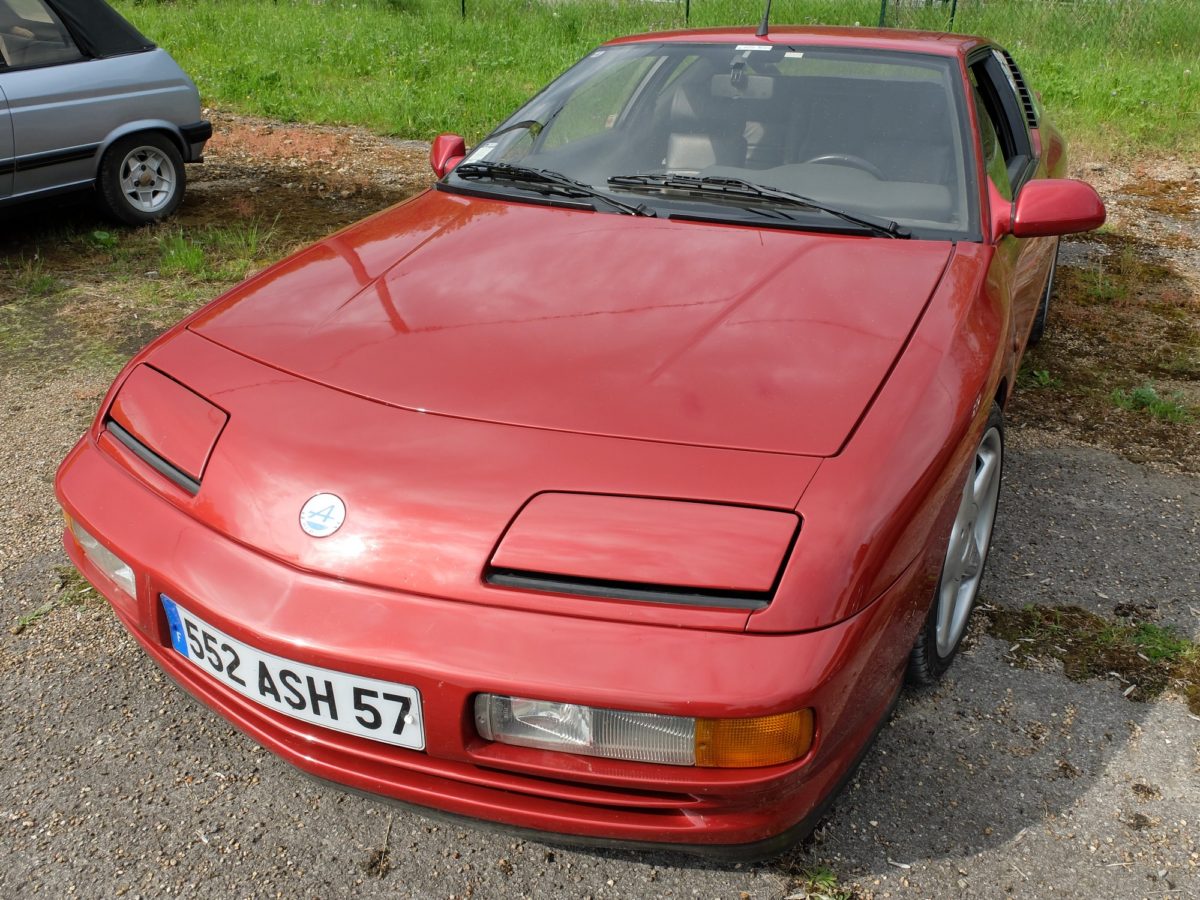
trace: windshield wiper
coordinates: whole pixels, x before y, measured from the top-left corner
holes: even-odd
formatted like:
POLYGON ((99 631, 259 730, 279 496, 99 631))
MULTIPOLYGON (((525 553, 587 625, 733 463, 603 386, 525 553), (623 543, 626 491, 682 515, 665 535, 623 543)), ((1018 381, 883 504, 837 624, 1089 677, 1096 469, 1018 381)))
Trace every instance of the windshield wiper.
POLYGON ((597 199, 628 215, 655 217, 655 211, 644 204, 635 205, 626 203, 610 196, 590 185, 554 171, 499 162, 478 161, 461 163, 452 170, 455 176, 465 179, 490 178, 552 189, 557 193, 568 197, 597 199))
POLYGON ((894 221, 883 222, 859 216, 802 195, 740 179, 720 176, 696 176, 644 173, 610 177, 607 184, 628 189, 674 189, 741 199, 768 199, 781 201, 788 204, 815 209, 889 238, 911 238, 911 231, 894 221))

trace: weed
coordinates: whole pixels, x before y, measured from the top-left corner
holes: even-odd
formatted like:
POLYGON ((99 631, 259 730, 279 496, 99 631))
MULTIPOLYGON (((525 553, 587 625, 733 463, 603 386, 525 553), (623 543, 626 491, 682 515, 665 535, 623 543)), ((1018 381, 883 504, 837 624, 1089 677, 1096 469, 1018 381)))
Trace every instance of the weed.
POLYGON ((1196 378, 1200 373, 1200 352, 1191 348, 1182 349, 1170 347, 1161 347, 1155 354, 1154 359, 1156 370, 1168 377, 1196 378))
POLYGON ((119 240, 113 233, 102 230, 93 230, 88 236, 88 240, 91 245, 100 249, 110 250, 115 248, 119 245, 119 240))
POLYGON ((72 566, 59 566, 58 571, 58 588, 55 596, 30 612, 19 617, 15 625, 9 629, 12 634, 19 634, 59 607, 82 606, 97 599, 97 593, 87 580, 72 566))
POLYGON ((1092 269, 1083 270, 1080 274, 1080 278, 1084 295, 1089 301, 1104 303, 1122 300, 1128 297, 1128 288, 1126 283, 1107 274, 1103 266, 1092 269))
POLYGON ((266 228, 260 221, 237 222, 224 226, 214 226, 209 229, 206 241, 223 253, 249 261, 257 260, 261 255, 265 246, 271 242, 275 234, 275 228, 278 223, 278 215, 271 225, 266 228))
POLYGON ((1053 389, 1062 387, 1062 380, 1054 376, 1046 369, 1022 369, 1019 379, 1022 385, 1041 389, 1048 388, 1053 389))
POLYGON ((262 258, 266 249, 273 241, 278 220, 278 215, 269 227, 256 220, 235 222, 229 225, 211 226, 198 237, 214 256, 223 257, 219 267, 221 277, 231 280, 243 279, 262 258))
POLYGON ((989 634, 1010 643, 1009 654, 1018 665, 1026 665, 1033 658, 1051 658, 1060 660, 1067 677, 1078 681, 1116 676, 1124 685, 1123 692, 1133 701, 1149 701, 1172 687, 1183 695, 1194 713, 1200 713, 1200 647, 1173 629, 1146 622, 1114 622, 1075 606, 1043 607, 1029 605, 1019 610, 987 609, 989 634))
POLYGON ((1163 398, 1152 384, 1148 383, 1129 391, 1118 389, 1111 394, 1112 402, 1120 408, 1132 411, 1146 410, 1155 418, 1165 422, 1178 423, 1186 423, 1192 421, 1192 413, 1181 394, 1177 394, 1163 398))
POLYGON ((856 900, 854 891, 841 885, 835 873, 826 867, 819 866, 809 869, 804 869, 800 871, 789 895, 800 900, 856 900))
POLYGON ((40 256, 35 256, 31 259, 22 259, 16 271, 13 275, 13 282, 18 296, 23 294, 28 297, 48 297, 58 292, 62 287, 60 281, 53 275, 46 271, 44 263, 40 256))
POLYGON ((204 248, 194 240, 186 236, 178 229, 159 237, 160 271, 162 275, 169 276, 185 274, 200 277, 208 275, 204 248))

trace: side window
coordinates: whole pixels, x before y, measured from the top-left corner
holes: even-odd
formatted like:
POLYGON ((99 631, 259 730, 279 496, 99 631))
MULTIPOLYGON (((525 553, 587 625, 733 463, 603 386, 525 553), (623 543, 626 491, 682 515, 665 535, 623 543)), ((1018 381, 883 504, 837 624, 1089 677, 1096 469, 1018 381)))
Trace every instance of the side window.
MULTIPOLYGON (((971 65, 970 71, 979 118, 988 118, 997 139, 1007 176, 1006 180, 1010 191, 1018 191, 1031 166, 1032 148, 1021 104, 1015 88, 1011 73, 997 54, 991 53, 971 65)), ((1000 179, 992 176, 998 187, 1002 187, 1000 179)), ((991 166, 991 161, 985 157, 985 166, 991 166)))
POLYGON ((40 66, 79 60, 83 57, 66 29, 58 18, 42 0, 0 0, 0 55, 5 65, 13 68, 40 66))
POLYGON ((1005 199, 1012 200, 1013 194, 1011 182, 995 125, 981 93, 976 85, 974 93, 984 165, 987 174, 1005 199))

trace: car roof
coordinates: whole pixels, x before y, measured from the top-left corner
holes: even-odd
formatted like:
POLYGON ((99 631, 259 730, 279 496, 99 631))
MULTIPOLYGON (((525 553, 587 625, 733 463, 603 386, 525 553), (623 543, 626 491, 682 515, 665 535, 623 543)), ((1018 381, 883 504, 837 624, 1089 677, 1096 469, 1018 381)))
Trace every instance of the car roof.
POLYGON ((102 58, 122 55, 154 49, 155 44, 143 35, 104 0, 47 0, 48 4, 66 27, 75 41, 87 55, 102 58))
POLYGON ((979 37, 952 33, 882 28, 774 25, 766 37, 757 37, 755 27, 697 29, 641 34, 618 38, 606 43, 611 45, 627 43, 680 42, 785 45, 803 44, 836 47, 850 47, 949 56, 965 56, 977 47, 990 45, 989 41, 979 37))

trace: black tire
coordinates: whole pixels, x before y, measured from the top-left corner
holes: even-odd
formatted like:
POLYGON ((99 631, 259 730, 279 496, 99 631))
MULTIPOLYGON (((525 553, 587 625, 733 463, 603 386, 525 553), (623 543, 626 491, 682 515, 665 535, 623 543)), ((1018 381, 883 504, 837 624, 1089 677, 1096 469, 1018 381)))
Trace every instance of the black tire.
POLYGON ((124 224, 141 225, 158 221, 172 214, 182 201, 186 186, 186 174, 181 154, 174 142, 166 135, 154 132, 146 132, 126 136, 117 140, 109 147, 100 163, 96 186, 99 203, 106 215, 124 224), (143 188, 135 194, 129 189, 131 184, 143 188))
POLYGON ((1027 346, 1035 346, 1041 341, 1044 335, 1057 264, 1058 248, 1056 244, 1053 258, 1046 284, 1041 299, 1028 339, 1027 346))
MULTIPOLYGON (((951 534, 947 540, 947 548, 940 576, 931 601, 929 612, 911 651, 906 679, 912 684, 927 685, 937 682, 949 667, 958 652, 977 599, 979 587, 983 577, 995 521, 1003 470, 1004 424, 1002 411, 998 405, 993 404, 964 487, 963 494, 951 534), (994 490, 989 481, 990 517, 981 548, 977 539, 974 544, 978 552, 971 557, 972 585, 962 586, 964 563, 961 558, 957 567, 952 566, 951 550, 956 547, 955 536, 967 506, 967 490, 982 470, 981 465, 986 448, 996 459, 994 490), (943 646, 939 646, 938 624, 949 573, 956 568, 959 588, 949 588, 955 592, 953 610, 966 609, 961 615, 961 624, 943 639, 943 646)), ((970 517, 970 529, 973 533, 979 518, 977 506, 975 515, 970 517)), ((954 615, 954 621, 959 622, 959 615, 954 615)))

